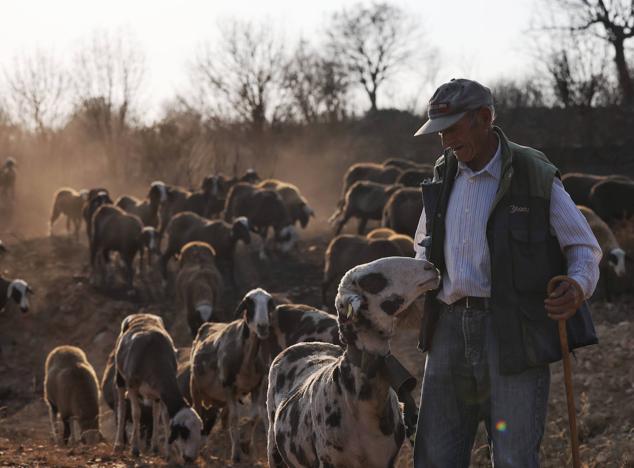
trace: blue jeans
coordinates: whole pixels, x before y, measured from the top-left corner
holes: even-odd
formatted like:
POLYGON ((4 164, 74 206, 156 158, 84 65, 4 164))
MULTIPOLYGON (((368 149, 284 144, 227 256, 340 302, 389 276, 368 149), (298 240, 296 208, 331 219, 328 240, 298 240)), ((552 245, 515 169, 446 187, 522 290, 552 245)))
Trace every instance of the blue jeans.
POLYGON ((461 307, 446 306, 441 313, 434 336, 432 348, 427 355, 414 453, 414 468, 443 468, 468 467, 472 448, 479 421, 485 421, 494 467, 539 467, 539 449, 545 426, 550 377, 548 366, 536 367, 516 375, 499 375, 498 346, 489 312, 461 307))

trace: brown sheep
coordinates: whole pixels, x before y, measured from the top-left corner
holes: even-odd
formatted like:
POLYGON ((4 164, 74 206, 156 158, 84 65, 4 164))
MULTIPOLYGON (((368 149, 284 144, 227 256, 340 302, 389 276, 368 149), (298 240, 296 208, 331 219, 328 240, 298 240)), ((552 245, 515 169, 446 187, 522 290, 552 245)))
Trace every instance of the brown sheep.
POLYGON ((95 443, 104 439, 99 431, 99 391, 97 377, 83 350, 73 346, 58 346, 48 354, 45 365, 44 392, 44 400, 48 403, 51 428, 55 442, 67 444, 71 435, 72 428, 73 440, 87 443, 95 443), (57 417, 58 413, 61 417, 64 428, 61 441, 57 429, 57 417), (76 425, 72 424, 73 420, 79 425, 79 433, 76 425))
POLYGON ((381 225, 390 228, 399 233, 413 237, 416 231, 419 219, 421 215, 423 207, 423 202, 421 190, 417 188, 401 188, 392 194, 384 206, 381 225))
POLYGON ((373 163, 356 163, 349 167, 344 176, 342 189, 339 206, 343 205, 345 197, 348 191, 353 184, 358 181, 369 181, 384 184, 393 184, 401 173, 403 171, 399 168, 394 166, 385 166, 381 164, 373 163))
POLYGON ((365 230, 368 220, 381 220, 384 207, 391 195, 403 186, 397 185, 385 185, 368 181, 359 181, 354 183, 346 193, 343 206, 338 208, 328 221, 335 225, 335 233, 337 236, 350 218, 355 217, 359 218, 358 233, 363 234, 365 230))
POLYGON ((250 243, 251 239, 248 220, 244 217, 235 218, 232 224, 219 220, 210 221, 192 212, 184 212, 176 215, 170 220, 166 230, 168 237, 167 245, 161 257, 160 265, 164 280, 167 276, 167 266, 170 259, 181 250, 186 243, 193 241, 205 242, 213 247, 219 260, 228 266, 230 277, 233 277, 233 260, 236 243, 241 240, 246 244, 250 243))
POLYGON ((107 265, 110 259, 109 255, 112 250, 118 252, 125 266, 125 276, 128 287, 132 288, 134 273, 133 263, 136 255, 142 247, 142 240, 143 226, 141 220, 136 216, 127 213, 113 205, 103 205, 98 208, 93 217, 93 222, 92 236, 90 244, 90 258, 95 282, 99 271, 102 276, 102 282, 104 282, 107 265))
POLYGON ((369 232, 366 237, 369 239, 386 239, 391 241, 396 244, 400 251, 402 256, 410 257, 414 256, 414 243, 413 238, 407 235, 398 233, 389 228, 381 227, 383 228, 377 228, 369 232))
POLYGON ((400 184, 406 187, 419 187, 424 180, 433 178, 433 165, 421 165, 420 168, 412 169, 408 169, 403 172, 399 176, 394 183, 400 184))
POLYGON ((578 205, 578 208, 586 219, 601 248, 603 256, 599 266, 601 271, 600 277, 603 283, 603 287, 606 300, 611 301, 611 289, 609 269, 618 277, 624 276, 626 272, 625 262, 626 258, 626 253, 620 246, 615 236, 610 228, 594 211, 587 207, 578 205))
POLYGON ((409 159, 395 157, 389 158, 383 161, 382 165, 386 167, 396 167, 404 171, 410 169, 419 169, 422 164, 416 162, 409 159))
POLYGON ((269 189, 273 189, 280 195, 286 206, 293 224, 299 222, 302 228, 306 228, 310 218, 315 216, 314 210, 309 206, 307 201, 301 194, 299 190, 295 185, 274 179, 266 179, 257 185, 258 188, 269 189))
POLYGON ((180 391, 177 380, 177 360, 173 340, 167 332, 162 319, 156 315, 139 313, 127 316, 122 322, 120 332, 115 347, 115 360, 117 395, 117 428, 114 449, 119 451, 123 450, 126 415, 125 398, 130 399, 133 427, 131 441, 131 451, 134 456, 139 456, 140 416, 140 399, 148 399, 152 401, 153 424, 151 450, 158 453, 159 427, 161 419, 169 436, 165 438, 165 455, 175 454, 179 462, 183 460, 187 463, 193 462, 198 455, 201 439, 202 422, 199 416, 189 405, 180 391))
POLYGON ((132 196, 122 195, 115 201, 115 206, 119 207, 128 213, 138 216, 146 227, 150 227, 159 228, 160 220, 158 212, 160 205, 160 199, 156 197, 146 199, 141 201, 132 196))
POLYGON ((348 270, 360 264, 367 263, 380 258, 394 256, 402 256, 402 252, 401 247, 397 243, 387 239, 369 239, 364 236, 343 234, 345 235, 339 235, 332 239, 326 250, 324 258, 324 274, 322 284, 322 298, 324 307, 332 303, 332 297, 328 295, 330 287, 334 284, 338 284, 340 280, 348 270))
POLYGON ((181 249, 179 261, 179 269, 176 279, 176 287, 179 298, 186 311, 187 320, 192 336, 195 337, 199 327, 205 322, 224 322, 227 318, 218 310, 221 296, 224 287, 222 277, 215 264, 215 253, 212 247, 202 242, 189 242, 181 249))
POLYGON ((111 205, 112 203, 108 190, 104 188, 93 188, 88 191, 87 198, 82 208, 82 216, 85 222, 87 237, 89 244, 92 237, 92 223, 93 215, 100 206, 105 205, 111 205))
POLYGON ((151 185, 148 197, 151 200, 159 197, 160 203, 160 218, 161 222, 159 232, 162 236, 172 217, 181 212, 190 211, 195 213, 203 217, 209 216, 210 207, 213 203, 213 197, 209 194, 203 191, 196 191, 192 192, 181 187, 166 184, 160 181, 155 181, 151 185))
POLYGON ((74 227, 74 235, 78 240, 82 219, 82 209, 88 197, 88 190, 82 190, 78 192, 71 188, 66 187, 58 189, 55 194, 49 224, 48 235, 52 236, 53 223, 63 214, 66 216, 66 229, 69 234, 71 231, 71 222, 74 227))

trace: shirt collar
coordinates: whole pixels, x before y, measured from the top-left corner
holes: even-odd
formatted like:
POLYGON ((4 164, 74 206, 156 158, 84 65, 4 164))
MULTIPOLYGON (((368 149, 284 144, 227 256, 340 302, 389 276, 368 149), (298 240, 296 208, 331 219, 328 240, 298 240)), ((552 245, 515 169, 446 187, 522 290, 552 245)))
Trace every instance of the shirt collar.
POLYGON ((476 172, 470 169, 464 162, 458 161, 458 169, 456 173, 457 178, 463 171, 466 177, 473 177, 485 173, 487 173, 495 179, 499 181, 501 174, 501 142, 498 136, 498 143, 496 151, 494 155, 484 168, 476 172))

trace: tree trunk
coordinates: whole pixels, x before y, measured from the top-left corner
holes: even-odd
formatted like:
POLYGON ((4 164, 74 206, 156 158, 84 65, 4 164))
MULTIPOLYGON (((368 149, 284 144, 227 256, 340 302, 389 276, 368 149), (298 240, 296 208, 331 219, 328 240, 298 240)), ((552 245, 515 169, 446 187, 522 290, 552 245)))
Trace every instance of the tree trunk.
POLYGON ((625 55, 624 48, 624 38, 617 38, 613 43, 615 50, 615 55, 614 60, 617 70, 619 83, 623 96, 623 104, 630 106, 634 100, 634 91, 632 88, 632 82, 625 55))

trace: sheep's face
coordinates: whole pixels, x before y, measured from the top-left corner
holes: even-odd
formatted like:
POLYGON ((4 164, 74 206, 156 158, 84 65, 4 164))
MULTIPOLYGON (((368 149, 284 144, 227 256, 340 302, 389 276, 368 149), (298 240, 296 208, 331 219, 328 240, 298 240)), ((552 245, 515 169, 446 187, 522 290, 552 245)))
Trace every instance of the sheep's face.
POLYGON ((170 445, 170 453, 180 461, 184 460, 187 463, 191 463, 197 458, 201 443, 202 437, 202 421, 198 414, 190 407, 185 407, 178 412, 171 421, 170 426, 170 433, 168 441, 170 445))
POLYGON ((154 314, 144 313, 137 313, 135 314, 131 314, 126 317, 122 320, 120 333, 122 334, 126 332, 130 327, 133 322, 137 322, 151 323, 160 328, 165 328, 163 320, 160 316, 154 314))
POLYGON ((607 257, 608 264, 612 267, 616 275, 620 277, 624 276, 625 272, 625 252, 622 248, 617 248, 610 251, 607 257))
POLYGON ((395 317, 409 306, 412 302, 426 291, 438 287, 440 275, 437 269, 427 261, 404 257, 386 257, 367 264, 360 265, 348 271, 341 281, 335 303, 337 311, 340 333, 343 341, 369 353, 383 355, 389 351, 389 341, 394 329, 395 317))
POLYGON ((212 176, 208 176, 204 178, 202 184, 201 188, 205 193, 215 197, 219 197, 223 196, 226 192, 226 181, 224 176, 218 175, 214 175, 212 176))
POLYGON ((89 192, 87 189, 83 189, 79 191, 79 195, 84 201, 88 200, 89 192))
POLYGON ((207 301, 203 301, 205 302, 200 302, 196 304, 195 308, 196 312, 200 317, 203 322, 208 322, 211 320, 213 313, 213 304, 207 301))
POLYGON ((263 339, 268 339, 270 328, 270 319, 271 315, 275 309, 275 303, 271 295, 266 291, 260 288, 258 288, 248 292, 236 310, 236 318, 241 315, 246 322, 251 332, 255 333, 258 338, 263 339))
POLYGON ((151 252, 156 254, 160 253, 159 245, 160 245, 159 235, 154 227, 144 227, 141 234, 141 240, 143 245, 151 252))
POLYGON ((284 253, 288 253, 294 248, 296 243, 298 239, 298 235, 296 229, 292 225, 288 225, 275 232, 275 238, 276 248, 280 251, 284 253))
POLYGON ((7 290, 7 298, 12 299, 15 303, 19 305, 21 311, 25 313, 29 310, 30 306, 29 295, 34 293, 33 291, 26 281, 20 279, 16 279, 11 282, 7 290))
POLYGON ((192 241, 183 246, 179 255, 180 266, 195 264, 204 265, 215 264, 215 250, 209 244, 198 241, 192 241))
POLYGON ((89 426, 85 424, 83 426, 80 421, 80 425, 83 431, 81 434, 80 439, 81 443, 88 445, 95 445, 105 440, 98 428, 98 424, 94 423, 88 424, 91 426, 97 426, 92 428, 84 430, 84 426, 89 426))
POLYGON ((257 173, 254 168, 248 168, 245 173, 240 179, 241 182, 246 182, 251 184, 255 184, 261 180, 260 176, 257 173))
POLYGON ((246 244, 250 244, 251 238, 249 227, 249 223, 247 217, 242 216, 235 219, 232 226, 232 236, 235 241, 242 240, 246 244))
POLYGON ((306 228, 307 225, 309 221, 310 217, 314 217, 315 215, 314 211, 305 203, 302 203, 299 218, 300 224, 302 228, 306 228))
POLYGON ((104 191, 100 191, 94 195, 90 202, 90 208, 93 213, 101 206, 107 204, 111 204, 112 201, 108 193, 104 191))
POLYGON ((167 187, 165 183, 161 181, 155 181, 151 183, 150 189, 148 194, 148 198, 153 202, 167 202, 167 187))

